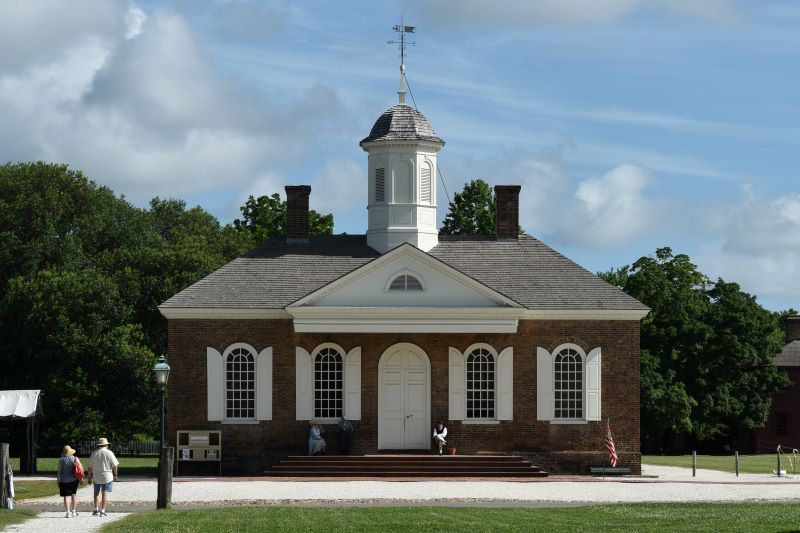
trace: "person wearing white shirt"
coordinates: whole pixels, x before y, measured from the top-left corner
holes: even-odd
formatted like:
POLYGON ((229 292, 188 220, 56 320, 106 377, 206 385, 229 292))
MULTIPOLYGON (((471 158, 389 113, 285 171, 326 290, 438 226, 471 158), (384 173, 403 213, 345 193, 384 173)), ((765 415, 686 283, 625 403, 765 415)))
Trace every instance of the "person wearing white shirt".
POLYGON ((437 422, 433 430, 433 438, 436 443, 438 443, 439 449, 439 455, 442 455, 443 447, 447 442, 445 438, 447 435, 447 429, 441 421, 437 421, 437 422))
POLYGON ((113 481, 118 480, 118 468, 119 462, 112 451, 108 447, 109 443, 106 438, 100 438, 98 442, 98 447, 91 455, 89 460, 88 477, 90 483, 93 483, 94 495, 93 499, 94 503, 94 509, 93 516, 106 516, 106 512, 108 497, 108 493, 113 491, 113 481), (102 507, 98 509, 98 497, 102 491, 102 507))

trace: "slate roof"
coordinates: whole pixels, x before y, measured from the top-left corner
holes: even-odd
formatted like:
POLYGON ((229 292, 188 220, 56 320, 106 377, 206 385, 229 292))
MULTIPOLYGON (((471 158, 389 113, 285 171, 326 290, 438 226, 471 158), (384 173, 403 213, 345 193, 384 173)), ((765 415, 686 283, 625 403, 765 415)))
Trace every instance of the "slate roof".
MULTIPOLYGON (((365 235, 334 235, 330 236, 313 236, 305 244, 287 244, 282 237, 270 239, 167 300, 161 308, 226 308, 281 309, 375 259, 381 255, 368 246, 365 235)), ((492 237, 456 236, 439 236, 439 244, 427 253, 432 256, 524 306, 529 309, 546 310, 646 310, 646 306, 530 236, 522 235, 518 241, 497 241, 492 237)))
POLYGON ((416 109, 405 104, 398 104, 385 111, 375 122, 369 135, 361 141, 360 145, 366 142, 379 141, 410 140, 418 140, 431 141, 444 144, 443 140, 438 137, 428 120, 416 109))
POLYGON ((800 340, 794 340, 785 345, 781 353, 775 356, 773 360, 775 366, 788 367, 786 366, 800 367, 800 340))

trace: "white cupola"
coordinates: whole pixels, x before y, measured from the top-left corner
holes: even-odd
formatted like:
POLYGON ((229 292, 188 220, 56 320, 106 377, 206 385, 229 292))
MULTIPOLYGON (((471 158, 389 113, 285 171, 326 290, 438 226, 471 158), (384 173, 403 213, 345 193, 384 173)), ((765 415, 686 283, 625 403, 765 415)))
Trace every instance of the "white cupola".
POLYGON ((446 143, 436 135, 430 123, 417 109, 405 104, 405 86, 401 67, 400 103, 386 110, 376 121, 369 135, 359 143, 368 154, 368 219, 367 242, 370 247, 382 253, 407 242, 426 252, 438 244, 436 201, 437 154, 446 143))

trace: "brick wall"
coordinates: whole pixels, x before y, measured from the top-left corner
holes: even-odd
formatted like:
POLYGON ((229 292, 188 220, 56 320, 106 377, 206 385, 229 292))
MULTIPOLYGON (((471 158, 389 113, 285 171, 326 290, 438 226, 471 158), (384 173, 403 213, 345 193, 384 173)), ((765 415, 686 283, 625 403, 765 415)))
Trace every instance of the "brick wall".
MULTIPOLYGON (((471 425, 456 421, 448 422, 449 441, 461 453, 493 452, 518 453, 541 458, 553 472, 587 472, 589 464, 603 460, 603 441, 606 419, 610 418, 618 453, 634 472, 640 472, 639 434, 639 321, 520 321, 517 334, 295 334, 290 320, 170 320, 169 325, 169 362, 172 369, 169 386, 168 441, 173 445, 177 430, 222 429, 226 472, 243 471, 242 458, 249 456, 266 463, 272 457, 306 453, 308 422, 295 420, 295 345, 310 351, 323 342, 333 342, 348 350, 362 346, 362 420, 354 422, 353 454, 376 453, 378 441, 378 364, 381 354, 391 345, 401 342, 412 342, 426 351, 431 363, 431 422, 448 417, 448 348, 452 346, 462 351, 475 342, 486 342, 499 351, 508 346, 514 346, 514 420, 492 425, 471 425), (221 352, 234 342, 246 342, 258 350, 271 346, 273 350, 273 420, 253 425, 232 425, 206 421, 206 347, 211 346, 221 352), (565 342, 575 343, 586 351, 599 346, 602 350, 602 421, 567 425, 536 421, 536 348, 541 346, 550 350, 565 342)), ((335 425, 327 425, 325 429, 329 450, 335 450, 335 425)))

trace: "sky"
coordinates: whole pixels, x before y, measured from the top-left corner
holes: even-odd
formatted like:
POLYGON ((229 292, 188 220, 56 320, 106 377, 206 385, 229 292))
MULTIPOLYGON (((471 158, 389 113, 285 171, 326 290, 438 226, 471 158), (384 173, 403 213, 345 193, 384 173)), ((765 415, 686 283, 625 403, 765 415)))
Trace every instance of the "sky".
POLYGON ((438 219, 444 219, 449 199, 471 179, 521 185, 520 220, 524 230, 594 272, 621 267, 664 246, 688 255, 705 275, 738 283, 768 309, 800 308, 800 0, 533 0, 501 2, 484 0, 327 1, 251 0, 0 0, 0 162, 41 161, 64 163, 144 208, 153 197, 178 198, 208 210, 224 224, 231 223, 248 197, 283 192, 286 184, 311 184, 311 208, 335 215, 335 232, 366 232, 367 156, 358 146, 380 114, 397 102, 399 58, 393 24, 416 26, 405 62, 413 100, 447 144, 437 157, 445 185, 438 188, 438 219))

